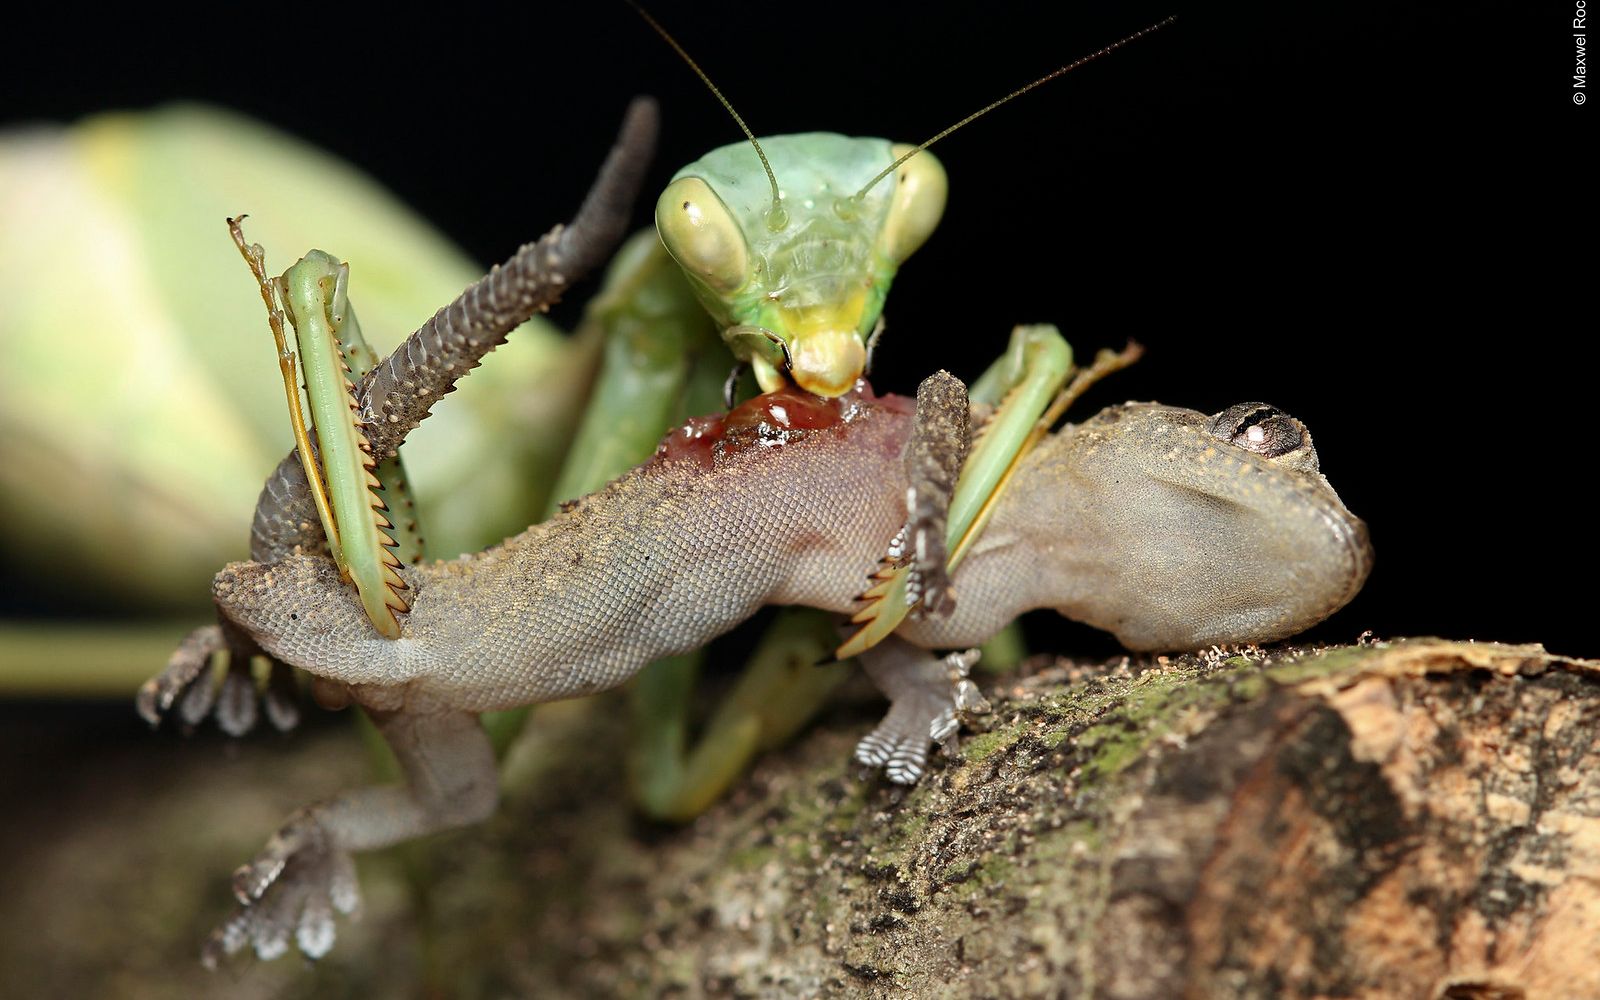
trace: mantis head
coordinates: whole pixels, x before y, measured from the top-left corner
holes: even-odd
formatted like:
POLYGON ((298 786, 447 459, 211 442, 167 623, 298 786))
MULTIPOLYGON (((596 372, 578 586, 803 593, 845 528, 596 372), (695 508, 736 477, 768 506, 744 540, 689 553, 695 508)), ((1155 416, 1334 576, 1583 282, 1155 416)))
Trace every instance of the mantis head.
POLYGON ((864 374, 889 285, 900 264, 927 239, 943 214, 947 191, 946 172, 926 148, 980 117, 1031 90, 1171 23, 1172 16, 1059 68, 976 111, 917 146, 819 133, 772 137, 763 144, 684 48, 638 2, 629 3, 698 75, 743 130, 761 165, 759 175, 744 143, 720 148, 678 172, 657 203, 656 221, 664 246, 685 272, 702 303, 723 327, 723 337, 739 360, 751 363, 763 393, 783 387, 786 375, 802 388, 824 397, 840 397, 864 374))
POLYGON ((887 291, 899 266, 927 240, 943 214, 948 184, 943 166, 928 152, 910 157, 877 184, 873 178, 915 147, 878 139, 811 133, 767 138, 762 145, 784 187, 775 202, 745 143, 720 148, 679 171, 658 200, 655 220, 664 245, 684 271, 703 304, 723 328, 723 335, 738 359, 751 363, 763 392, 779 389, 787 378, 818 396, 835 397, 849 390, 865 371, 870 340, 880 320, 887 291))

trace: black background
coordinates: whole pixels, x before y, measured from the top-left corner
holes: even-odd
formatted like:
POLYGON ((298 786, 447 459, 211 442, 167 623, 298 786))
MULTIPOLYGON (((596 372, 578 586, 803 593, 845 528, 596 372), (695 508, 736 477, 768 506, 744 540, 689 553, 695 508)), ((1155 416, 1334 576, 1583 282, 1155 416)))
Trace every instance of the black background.
MULTIPOLYGON (((1211 411, 1245 398, 1272 401, 1310 424, 1331 481, 1371 528, 1378 564, 1366 591, 1318 634, 1347 641, 1362 630, 1543 643, 1560 652, 1596 654, 1589 601, 1596 546, 1589 521, 1594 422, 1587 407, 1588 261, 1583 160, 1548 151, 1551 138, 1574 142, 1586 109, 1572 106, 1569 12, 1472 4, 1226 5, 1226 10, 1144 1, 1088 4, 660 4, 655 10, 761 134, 826 129, 916 142, 1025 81, 1176 11, 1177 24, 1002 109, 937 147, 952 179, 947 220, 895 283, 876 382, 903 392, 936 366, 974 377, 1018 322, 1054 321, 1084 355, 1134 336, 1149 347, 1145 362, 1095 392, 1090 404, 1149 398, 1211 411), (1520 37, 1537 33, 1537 64, 1522 68, 1520 37)), ((572 211, 597 166, 628 96, 651 92, 664 106, 664 137, 651 188, 696 156, 739 135, 699 82, 623 3, 577 8, 371 16, 260 10, 257 20, 171 12, 110 15, 12 34, 0 112, 10 122, 197 97, 249 112, 335 151, 373 174, 484 261, 497 260, 572 211)))

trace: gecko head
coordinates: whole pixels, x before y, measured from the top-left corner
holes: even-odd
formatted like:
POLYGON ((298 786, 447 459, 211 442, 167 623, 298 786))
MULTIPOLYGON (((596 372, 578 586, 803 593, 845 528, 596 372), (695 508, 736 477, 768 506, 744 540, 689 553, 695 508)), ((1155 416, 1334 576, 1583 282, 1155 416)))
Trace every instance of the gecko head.
POLYGON ((1096 591, 1074 615, 1113 631, 1124 644, 1135 649, 1197 648, 1217 643, 1273 641, 1293 635, 1328 617, 1355 597, 1370 571, 1372 556, 1365 525, 1345 507, 1324 476, 1308 430, 1300 421, 1267 404, 1247 403, 1211 415, 1149 403, 1113 407, 1068 432, 1076 439, 1069 462, 1071 516, 1092 521, 1097 566, 1096 591))
POLYGON ((393 682, 399 680, 390 661, 399 642, 382 638, 367 620, 352 587, 342 581, 335 565, 325 556, 294 555, 272 564, 241 562, 228 563, 213 579, 213 598, 220 612, 272 657, 318 675, 349 683, 393 682))

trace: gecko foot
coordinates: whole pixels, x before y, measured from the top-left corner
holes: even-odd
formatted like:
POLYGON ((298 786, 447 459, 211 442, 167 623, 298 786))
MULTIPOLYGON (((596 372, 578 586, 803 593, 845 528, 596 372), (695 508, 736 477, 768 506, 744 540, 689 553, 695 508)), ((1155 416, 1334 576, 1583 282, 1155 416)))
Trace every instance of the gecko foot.
POLYGON ((900 643, 879 654, 862 657, 868 673, 892 702, 884 720, 856 745, 855 760, 870 767, 882 767, 891 782, 909 785, 917 782, 925 770, 928 752, 933 742, 939 742, 948 754, 954 752, 962 714, 987 711, 987 704, 967 676, 980 655, 976 649, 952 653, 940 659, 900 643))
MULTIPOLYGON (((906 603, 909 608, 908 617, 921 619, 931 614, 942 617, 954 611, 955 603, 947 569, 944 564, 944 548, 940 545, 932 558, 927 551, 932 535, 908 521, 899 530, 889 543, 880 562, 890 568, 907 567, 906 603)), ((915 488, 908 491, 908 507, 917 504, 915 488)))
POLYGON ((926 563, 914 560, 908 572, 906 588, 906 602, 910 606, 909 617, 920 620, 930 615, 946 617, 954 610, 955 600, 946 567, 939 563, 926 563))
POLYGON ((139 714, 154 727, 165 717, 172 716, 187 730, 196 727, 208 716, 214 716, 223 732, 238 737, 252 730, 263 712, 274 727, 283 732, 295 727, 300 719, 298 688, 292 668, 273 660, 266 689, 260 693, 250 664, 259 651, 215 624, 192 631, 172 654, 164 671, 142 684, 135 701, 139 714), (215 679, 215 665, 227 664, 220 682, 215 679))
POLYGON ((261 960, 275 959, 288 951, 292 941, 307 958, 316 959, 326 955, 335 941, 334 913, 353 914, 361 905, 353 861, 349 853, 332 846, 312 807, 298 813, 275 834, 261 854, 234 872, 233 891, 240 904, 228 920, 211 935, 202 951, 202 963, 209 969, 215 969, 222 958, 250 945, 261 960))

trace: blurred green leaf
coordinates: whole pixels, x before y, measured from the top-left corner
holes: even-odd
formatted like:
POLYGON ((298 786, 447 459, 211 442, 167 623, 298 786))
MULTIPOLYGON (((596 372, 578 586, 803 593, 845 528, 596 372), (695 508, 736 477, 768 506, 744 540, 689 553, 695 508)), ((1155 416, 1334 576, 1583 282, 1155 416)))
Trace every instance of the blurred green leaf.
MULTIPOLYGON (((11 569, 74 601, 144 610, 204 608, 211 576, 224 561, 245 557, 250 515, 265 476, 291 447, 270 337, 254 284, 227 237, 224 217, 248 212, 247 236, 265 247, 270 270, 281 269, 315 246, 351 264, 351 293, 375 347, 384 353, 483 272, 439 233, 361 172, 316 148, 237 114, 182 104, 146 112, 101 114, 69 127, 39 127, 0 135, 0 516, 0 545, 11 569)), ((528 324, 415 434, 406 449, 433 551, 446 555, 479 547, 529 523, 561 452, 584 387, 585 358, 546 324, 528 324)), ((529 219, 528 239, 560 220, 529 219)))

